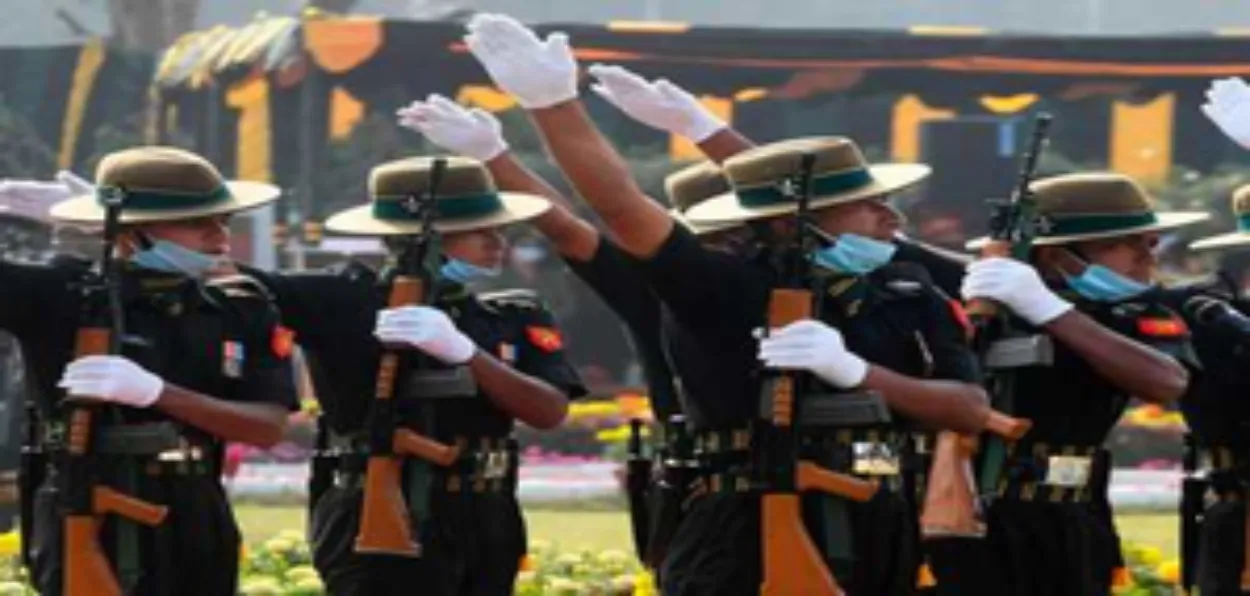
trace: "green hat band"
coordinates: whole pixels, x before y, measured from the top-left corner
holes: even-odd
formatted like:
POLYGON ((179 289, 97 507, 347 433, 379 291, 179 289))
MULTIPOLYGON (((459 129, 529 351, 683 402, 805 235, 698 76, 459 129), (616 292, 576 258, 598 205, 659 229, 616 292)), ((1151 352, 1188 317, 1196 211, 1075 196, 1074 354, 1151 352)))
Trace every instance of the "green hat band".
MULTIPOLYGON (((440 197, 436 199, 436 211, 434 215, 437 220, 470 218, 490 215, 503 209, 503 205, 497 193, 487 193, 440 197)), ((385 221, 419 221, 419 216, 411 211, 406 204, 408 196, 380 195, 375 198, 372 209, 373 217, 385 221)))
MULTIPOLYGON (((873 179, 869 171, 863 168, 812 177, 812 196, 816 197, 859 189, 872 183, 873 179)), ((773 184, 766 186, 742 189, 735 191, 741 205, 747 207, 759 208, 794 202, 792 196, 785 188, 783 184, 773 184)))
POLYGON ((127 211, 153 211, 176 210, 209 206, 229 200, 232 195, 227 187, 220 186, 213 190, 205 193, 197 193, 162 191, 139 191, 109 186, 101 186, 97 188, 97 202, 106 207, 108 200, 115 197, 116 192, 122 195, 122 210, 127 211))
POLYGON ((1086 215, 1067 217, 1055 217, 1051 216, 1046 218, 1049 224, 1043 235, 1048 237, 1093 234, 1101 233, 1147 226, 1157 223, 1157 218, 1154 212, 1131 214, 1086 215))

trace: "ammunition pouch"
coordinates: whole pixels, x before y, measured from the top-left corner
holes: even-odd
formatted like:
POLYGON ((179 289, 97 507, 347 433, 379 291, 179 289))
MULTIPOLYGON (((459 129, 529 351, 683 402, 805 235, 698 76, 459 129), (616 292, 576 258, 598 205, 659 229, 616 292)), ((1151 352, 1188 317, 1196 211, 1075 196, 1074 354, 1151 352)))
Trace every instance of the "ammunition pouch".
POLYGON ((395 397, 398 401, 439 399, 453 399, 476 398, 478 394, 478 387, 474 376, 467 365, 442 368, 435 367, 412 370, 403 375, 398 385, 395 397))
MULTIPOLYGON (((431 489, 449 493, 514 493, 518 482, 519 454, 516 442, 513 438, 478 438, 456 437, 455 443, 460 449, 460 456, 455 463, 445 468, 437 467, 432 471, 433 481, 431 489)), ((334 477, 334 485, 343 488, 362 488, 369 455, 365 449, 340 450, 337 455, 338 465, 334 477)), ((419 469, 432 465, 427 462, 413 458, 405 458, 405 476, 425 471, 419 469)), ((405 485, 406 492, 412 490, 413 484, 409 482, 405 485)), ((410 501, 418 496, 409 494, 410 501)))
POLYGON ((1043 443, 1033 443, 1028 454, 1012 453, 1007 458, 1000 475, 996 497, 1026 502, 1087 503, 1096 498, 1107 488, 1103 479, 1109 474, 1109 454, 1105 450, 1091 446, 1054 446, 1043 443))
MULTIPOLYGON (((92 447, 94 455, 112 464, 133 465, 148 476, 207 476, 218 472, 216 446, 212 442, 190 437, 176 424, 171 422, 103 425, 96 432, 96 437, 92 447)), ((43 445, 55 466, 64 454, 64 448, 60 441, 61 429, 55 426, 48 426, 43 435, 49 439, 43 445)))

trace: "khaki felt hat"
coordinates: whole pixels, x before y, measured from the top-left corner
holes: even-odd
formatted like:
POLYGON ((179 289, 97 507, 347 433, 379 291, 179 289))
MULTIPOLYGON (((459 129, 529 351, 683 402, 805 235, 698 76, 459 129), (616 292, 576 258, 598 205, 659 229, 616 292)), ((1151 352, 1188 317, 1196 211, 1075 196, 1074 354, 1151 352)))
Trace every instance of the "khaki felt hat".
MULTIPOLYGON (((531 219, 547 211, 552 205, 547 199, 535 195, 498 191, 490 173, 481 162, 463 157, 445 157, 446 166, 435 194, 436 205, 434 228, 440 232, 460 232, 498 227, 531 219)), ((368 184, 371 203, 339 212, 326 220, 326 229, 338 233, 368 235, 404 235, 421 233, 422 227, 413 199, 424 197, 429 189, 435 157, 416 157, 389 162, 374 167, 370 173, 368 184)))
MULTIPOLYGON (((1157 212, 1152 198, 1135 180, 1122 174, 1110 172, 1093 172, 1061 175, 1035 181, 1030 187, 1036 198, 1039 223, 1034 245, 1055 245, 1171 230, 1205 220, 1210 215, 1200 212, 1157 212)), ((968 241, 967 248, 977 250, 988 241, 988 236, 968 241)))
POLYGON ((268 204, 279 197, 281 191, 276 186, 260 182, 224 180, 218 170, 208 161, 195 153, 172 147, 147 146, 121 150, 105 156, 98 165, 95 178, 96 194, 73 197, 56 204, 50 211, 51 218, 64 222, 90 224, 104 222, 105 210, 101 200, 108 193, 121 193, 123 199, 120 219, 121 223, 140 223, 184 220, 239 212, 268 204))
POLYGON ((670 215, 697 235, 708 234, 738 227, 736 222, 701 224, 692 223, 684 215, 690 208, 711 198, 729 192, 730 188, 721 168, 708 160, 682 169, 669 175, 665 180, 666 193, 673 208, 669 210, 670 215))
POLYGON ((1232 196, 1232 211, 1236 219, 1237 225, 1237 231, 1217 235, 1198 240, 1190 244, 1190 249, 1199 250, 1223 248, 1250 245, 1250 185, 1244 185, 1235 190, 1232 196))
POLYGON ((868 164, 854 141, 845 137, 812 137, 783 141, 757 147, 730 158, 724 164, 724 172, 733 190, 694 206, 684 215, 695 224, 739 222, 793 213, 798 209, 790 187, 800 174, 801 159, 804 153, 812 153, 815 157, 812 183, 813 193, 809 207, 814 210, 866 199, 877 199, 920 182, 930 174, 930 167, 922 164, 868 164))

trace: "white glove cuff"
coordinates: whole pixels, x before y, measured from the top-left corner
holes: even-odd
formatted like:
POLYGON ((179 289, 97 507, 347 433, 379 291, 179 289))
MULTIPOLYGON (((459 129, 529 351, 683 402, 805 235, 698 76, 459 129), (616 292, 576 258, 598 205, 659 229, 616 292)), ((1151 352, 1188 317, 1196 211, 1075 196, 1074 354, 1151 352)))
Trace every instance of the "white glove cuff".
POLYGON ((532 110, 548 108, 577 98, 578 92, 575 84, 572 88, 546 93, 539 97, 524 98, 516 94, 512 94, 518 103, 526 110, 532 110))
POLYGON ((496 137, 490 144, 484 144, 479 148, 475 148, 471 151, 462 152, 467 156, 484 163, 494 159, 509 149, 509 145, 506 140, 501 137, 496 137))
POLYGON ((846 388, 857 387, 863 383, 868 373, 869 365, 864 359, 853 353, 847 352, 840 375, 845 383, 842 385, 846 388))
POLYGON ((447 350, 448 362, 457 365, 466 363, 473 358, 477 350, 477 346, 469 337, 462 333, 456 333, 447 350))
POLYGON ((693 115, 690 125, 683 131, 678 133, 695 143, 701 143, 714 134, 726 128, 726 123, 705 108, 701 108, 693 115))
POLYGON ((1034 326, 1042 326, 1061 316, 1073 308, 1073 304, 1052 293, 1046 292, 1033 297, 1031 303, 1016 311, 1020 316, 1034 326))

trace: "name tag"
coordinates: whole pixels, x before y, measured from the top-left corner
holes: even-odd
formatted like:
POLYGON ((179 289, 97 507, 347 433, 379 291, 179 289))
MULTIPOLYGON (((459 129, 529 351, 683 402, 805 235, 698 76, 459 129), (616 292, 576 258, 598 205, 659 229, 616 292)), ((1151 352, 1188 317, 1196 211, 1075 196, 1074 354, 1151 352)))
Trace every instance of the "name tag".
POLYGON ((889 444, 874 442, 854 442, 852 446, 853 463, 851 472, 854 474, 872 476, 887 476, 898 475, 901 470, 900 457, 889 444))
POLYGON ((1047 472, 1043 484, 1068 488, 1081 488, 1086 486, 1089 480, 1092 464, 1091 458, 1082 456, 1065 456, 1057 455, 1048 457, 1047 472))

